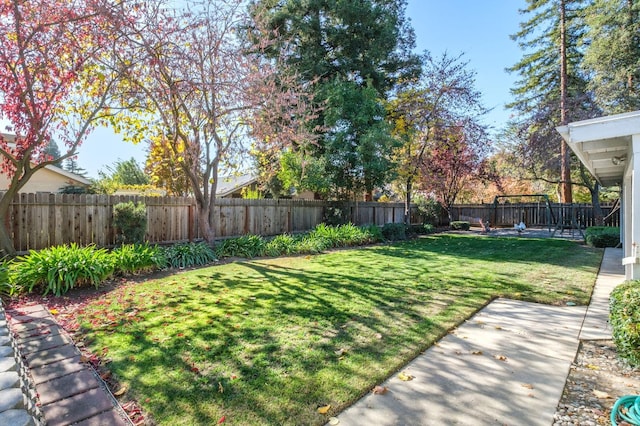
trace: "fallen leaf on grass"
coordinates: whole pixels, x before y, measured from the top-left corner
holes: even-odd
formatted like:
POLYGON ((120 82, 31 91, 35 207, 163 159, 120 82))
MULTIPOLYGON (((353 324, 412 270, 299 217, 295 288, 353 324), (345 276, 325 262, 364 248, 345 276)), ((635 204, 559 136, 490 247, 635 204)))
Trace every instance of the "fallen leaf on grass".
POLYGON ((347 350, 343 348, 340 349, 333 352, 338 356, 342 356, 346 354, 347 350))
POLYGON ((218 382, 218 392, 220 393, 224 393, 224 388, 220 382, 218 382))
POLYGON ((413 380, 414 376, 404 373, 406 372, 402 372, 398 374, 398 378, 403 381, 409 381, 413 380))
POLYGON ((325 405, 317 408, 317 412, 320 414, 327 414, 331 407, 331 405, 325 405))
POLYGON ((375 386, 372 391, 373 394, 380 395, 384 395, 388 390, 389 389, 385 386, 375 386))
POLYGON ((381 333, 376 333, 375 336, 376 339, 382 339, 382 337, 383 337, 381 333))
POLYGON ((221 424, 225 422, 226 418, 227 417, 223 416, 218 420, 217 424, 221 424))
POLYGON ((122 386, 119 390, 113 393, 114 396, 117 397, 124 395, 127 391, 127 387, 126 386, 122 386))
POLYGON ((612 398, 610 394, 609 393, 597 390, 594 389, 593 392, 594 394, 597 398, 606 399, 612 398))

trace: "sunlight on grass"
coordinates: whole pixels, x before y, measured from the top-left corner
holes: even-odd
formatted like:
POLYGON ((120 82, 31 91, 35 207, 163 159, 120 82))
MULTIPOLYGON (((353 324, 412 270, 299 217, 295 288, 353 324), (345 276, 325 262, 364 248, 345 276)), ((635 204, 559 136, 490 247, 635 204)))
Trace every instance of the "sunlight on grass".
POLYGON ((93 351, 112 360, 109 368, 159 424, 216 424, 223 415, 229 424, 323 424, 329 417, 316 413, 317 406, 331 404, 329 416, 346 407, 495 297, 501 296, 545 303, 588 303, 603 251, 565 241, 482 237, 458 235, 438 235, 399 244, 341 251, 315 256, 248 261, 183 272, 166 278, 124 285, 86 307, 80 317, 93 351))

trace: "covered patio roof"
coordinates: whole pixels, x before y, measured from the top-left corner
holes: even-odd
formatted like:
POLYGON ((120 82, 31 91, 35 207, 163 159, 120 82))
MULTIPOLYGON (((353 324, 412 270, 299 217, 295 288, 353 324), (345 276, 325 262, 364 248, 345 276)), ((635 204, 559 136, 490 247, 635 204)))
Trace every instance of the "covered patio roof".
POLYGON ((624 177, 626 167, 632 152, 632 134, 640 134, 640 110, 628 113, 620 114, 575 122, 557 128, 559 133, 582 162, 603 187, 621 185, 624 177))

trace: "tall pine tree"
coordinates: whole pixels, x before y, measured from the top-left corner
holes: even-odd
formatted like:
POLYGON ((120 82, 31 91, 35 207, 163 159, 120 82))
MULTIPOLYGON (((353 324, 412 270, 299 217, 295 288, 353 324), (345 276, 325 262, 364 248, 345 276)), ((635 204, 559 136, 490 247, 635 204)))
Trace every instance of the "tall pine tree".
POLYGON ((515 101, 508 106, 516 112, 522 140, 526 141, 521 147, 520 155, 535 178, 557 182, 560 187, 560 198, 562 202, 572 202, 569 157, 570 153, 555 129, 560 124, 590 117, 598 113, 587 91, 587 81, 581 70, 585 27, 582 12, 586 0, 527 0, 528 7, 520 12, 529 18, 520 24, 520 31, 512 36, 524 52, 523 59, 507 70, 517 73, 520 77, 512 91, 515 101))

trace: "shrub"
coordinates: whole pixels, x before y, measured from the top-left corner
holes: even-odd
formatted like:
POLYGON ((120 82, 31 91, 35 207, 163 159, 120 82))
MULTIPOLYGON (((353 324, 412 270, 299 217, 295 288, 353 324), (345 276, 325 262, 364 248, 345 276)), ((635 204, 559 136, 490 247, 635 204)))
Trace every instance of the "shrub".
POLYGON ((429 224, 436 225, 439 223, 440 219, 444 212, 442 205, 436 200, 432 198, 428 197, 416 197, 415 201, 418 211, 424 222, 429 224))
POLYGON ((346 203, 342 202, 334 202, 324 208, 323 222, 330 226, 334 226, 348 223, 350 219, 350 214, 349 207, 346 203))
POLYGON ((409 228, 409 232, 413 234, 422 235, 431 234, 435 232, 435 227, 433 224, 429 223, 426 223, 422 224, 415 224, 410 226, 409 228))
POLYGON ((590 227, 585 230, 585 241, 588 245, 601 248, 606 247, 616 247, 620 242, 620 227, 607 227, 599 226, 597 227, 590 227))
POLYGON ((182 268, 205 265, 217 260, 216 254, 212 248, 207 244, 203 242, 192 242, 188 243, 180 243, 164 248, 164 256, 160 255, 158 261, 164 260, 166 267, 177 268, 182 268))
POLYGON ((80 287, 92 283, 96 288, 113 273, 114 268, 113 261, 106 249, 98 249, 93 246, 81 247, 74 243, 68 246, 57 246, 38 251, 30 251, 29 255, 17 257, 17 262, 12 264, 14 283, 18 289, 24 289, 30 292, 37 287, 42 287, 45 295, 50 292, 59 296, 76 287, 80 287))
POLYGON ((381 231, 385 239, 390 241, 405 240, 407 237, 407 226, 403 223, 388 223, 383 226, 381 231))
POLYGON ((166 263, 166 259, 164 255, 164 251, 156 245, 152 246, 147 243, 142 244, 131 244, 123 245, 113 250, 111 254, 114 264, 114 273, 121 274, 135 274, 143 272, 150 272, 155 269, 163 267, 166 263))
POLYGON ((116 230, 116 241, 119 243, 141 243, 144 241, 147 225, 147 221, 146 206, 142 203, 135 204, 131 201, 117 204, 113 206, 113 225, 116 230))
POLYGON ((265 240, 261 236, 253 235, 245 235, 240 237, 228 239, 220 243, 216 249, 216 254, 220 257, 230 257, 235 256, 240 257, 251 258, 263 255, 265 250, 266 244, 265 240))
POLYGON ((612 327, 613 339, 616 345, 618 353, 621 357, 627 360, 632 366, 636 367, 640 366, 640 281, 627 281, 614 289, 610 297, 610 323, 612 327))
POLYGON ((452 221, 450 224, 450 228, 453 230, 461 230, 468 231, 470 228, 470 223, 467 221, 452 221))

